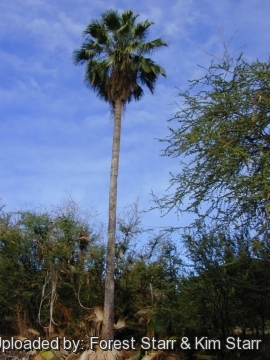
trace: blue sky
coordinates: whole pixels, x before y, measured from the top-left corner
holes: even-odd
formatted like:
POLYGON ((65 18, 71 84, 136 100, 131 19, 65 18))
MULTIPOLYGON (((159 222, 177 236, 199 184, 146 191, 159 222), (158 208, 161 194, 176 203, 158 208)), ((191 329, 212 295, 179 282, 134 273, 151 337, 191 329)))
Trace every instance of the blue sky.
MULTIPOLYGON (((79 0, 73 1, 53 0, 15 0, 0 2, 0 70, 1 74, 0 91, 0 199, 9 211, 23 208, 38 208, 42 205, 48 209, 70 196, 83 208, 94 205, 101 221, 107 222, 109 179, 113 123, 108 105, 99 100, 83 83, 84 68, 72 64, 72 51, 79 48, 83 40, 82 33, 90 21, 99 17, 102 12, 111 8, 121 11, 130 8, 140 15, 139 22, 147 18, 155 23, 149 33, 149 40, 162 36, 169 44, 169 48, 165 48, 154 55, 154 60, 167 70, 167 79, 159 79, 153 97, 146 89, 144 99, 127 105, 123 120, 118 190, 118 213, 140 195, 140 208, 151 208, 151 189, 158 196, 162 196, 169 185, 170 172, 177 173, 181 171, 178 159, 171 159, 159 156, 165 145, 155 140, 169 135, 167 121, 177 109, 177 88, 184 90, 188 85, 188 79, 199 77, 203 70, 196 65, 200 64, 207 67, 211 60, 203 51, 217 55, 223 54, 218 29, 223 25, 226 41, 237 31, 230 46, 232 51, 245 45, 243 51, 248 60, 266 60, 269 55, 270 2, 266 0, 172 0, 125 1, 79 0)), ((152 211, 144 215, 142 225, 152 227, 185 225, 191 219, 187 216, 178 218, 173 212, 161 219, 159 211, 152 211)))

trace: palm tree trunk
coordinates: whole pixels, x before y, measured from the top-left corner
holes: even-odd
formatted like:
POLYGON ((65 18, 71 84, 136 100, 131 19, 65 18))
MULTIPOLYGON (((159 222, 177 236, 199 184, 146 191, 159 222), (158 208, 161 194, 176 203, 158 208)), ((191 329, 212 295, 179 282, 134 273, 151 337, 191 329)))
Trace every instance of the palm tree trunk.
POLYGON ((117 193, 117 182, 119 161, 120 147, 121 124, 122 108, 122 101, 118 99, 115 103, 114 116, 114 129, 112 151, 111 167, 110 180, 109 203, 108 239, 107 258, 104 303, 104 315, 102 331, 102 339, 108 340, 113 339, 114 311, 114 283, 115 261, 115 244, 116 222, 117 193))

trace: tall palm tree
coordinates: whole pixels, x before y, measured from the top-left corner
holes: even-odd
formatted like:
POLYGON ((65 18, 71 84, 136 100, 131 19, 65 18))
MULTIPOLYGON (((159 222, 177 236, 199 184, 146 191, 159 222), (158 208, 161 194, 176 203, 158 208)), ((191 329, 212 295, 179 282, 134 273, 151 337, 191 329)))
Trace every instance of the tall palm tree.
POLYGON ((110 179, 109 202, 108 241, 104 306, 104 317, 102 338, 106 340, 113 338, 114 311, 114 288, 116 215, 117 183, 120 147, 121 122, 123 105, 132 100, 140 100, 144 94, 141 85, 146 85, 152 93, 157 79, 159 75, 166 76, 165 70, 145 55, 152 54, 155 50, 168 45, 160 38, 149 42, 145 41, 148 29, 153 23, 148 20, 136 23, 137 15, 131 10, 125 11, 121 14, 114 10, 109 10, 101 15, 101 19, 92 21, 87 27, 84 33, 85 39, 80 49, 74 51, 74 64, 86 64, 85 79, 88 86, 94 90, 101 99, 109 103, 114 115, 114 127, 110 179))

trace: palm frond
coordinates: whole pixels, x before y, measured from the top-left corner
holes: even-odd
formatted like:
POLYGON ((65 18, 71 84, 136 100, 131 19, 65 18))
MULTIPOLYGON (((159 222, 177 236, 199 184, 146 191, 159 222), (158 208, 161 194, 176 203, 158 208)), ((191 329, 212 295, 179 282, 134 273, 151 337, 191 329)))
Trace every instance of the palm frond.
POLYGON ((122 13, 121 20, 122 24, 128 23, 133 27, 137 18, 140 15, 134 14, 132 10, 127 10, 122 13))
POLYGON ((145 58, 143 55, 151 53, 163 46, 167 46, 166 42, 159 38, 149 42, 144 41, 147 35, 148 29, 153 23, 147 20, 143 22, 136 23, 137 15, 131 10, 124 11, 121 15, 116 11, 111 9, 103 14, 100 21, 92 21, 88 26, 84 33, 86 39, 80 50, 75 50, 73 58, 75 64, 81 64, 86 63, 85 81, 88 86, 94 90, 101 99, 110 103, 113 107, 116 101, 120 99, 123 105, 133 99, 139 100, 143 95, 142 85, 146 85, 152 93, 156 82, 159 75, 166 76, 165 70, 149 58, 145 58))
POLYGON ((150 54, 157 50, 161 47, 166 46, 168 46, 166 42, 160 38, 159 38, 150 42, 144 43, 142 43, 139 45, 137 50, 139 54, 150 54))
POLYGON ((147 31, 150 26, 154 23, 147 20, 143 22, 137 23, 134 29, 134 37, 139 39, 142 40, 143 40, 147 37, 148 31, 147 31))
POLYGON ((161 351, 152 351, 150 352, 145 354, 143 358, 141 359, 144 360, 153 360, 159 358, 161 354, 161 351))
POLYGON ((96 320, 99 322, 103 322, 103 309, 101 307, 97 306, 95 307, 94 308, 94 313, 96 317, 96 320))
POLYGON ((94 351, 89 349, 90 350, 85 350, 81 355, 78 360, 89 360, 90 356, 94 354, 94 351))
POLYGON ((117 330, 121 330, 125 328, 126 327, 126 323, 124 318, 119 318, 116 325, 115 323, 114 325, 114 329, 117 330))
POLYGON ((120 351, 118 351, 113 348, 110 350, 105 351, 99 348, 97 348, 97 350, 88 357, 88 360, 119 360, 123 358, 123 357, 120 351))
POLYGON ((112 9, 110 9, 102 15, 102 17, 104 24, 109 31, 114 31, 120 28, 121 27, 121 23, 120 21, 118 12, 112 9))
POLYGON ((129 102, 133 99, 137 101, 141 99, 143 97, 144 93, 142 87, 139 86, 133 90, 132 93, 128 99, 128 103, 129 102))
POLYGON ((93 310, 89 316, 87 317, 86 318, 87 321, 91 321, 95 323, 99 323, 98 322, 102 323, 103 321, 103 311, 102 307, 98 306, 95 306, 93 309, 93 310))
POLYGON ((100 44, 105 44, 109 41, 109 37, 105 27, 104 26, 101 22, 96 21, 92 21, 88 26, 84 33, 85 36, 89 35, 93 38, 97 40, 99 43, 100 44))

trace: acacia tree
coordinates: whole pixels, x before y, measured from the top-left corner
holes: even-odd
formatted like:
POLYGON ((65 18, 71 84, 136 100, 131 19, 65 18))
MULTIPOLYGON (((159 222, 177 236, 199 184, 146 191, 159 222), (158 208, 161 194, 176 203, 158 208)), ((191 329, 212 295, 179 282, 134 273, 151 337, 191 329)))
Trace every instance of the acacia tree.
POLYGON ((81 211, 75 203, 71 200, 57 207, 50 213, 46 211, 38 212, 31 210, 27 210, 15 212, 5 212, 0 208, 0 332, 10 336, 16 331, 17 335, 28 336, 28 327, 34 327, 34 329, 42 332, 47 328, 48 334, 52 334, 54 325, 58 324, 63 330, 68 321, 70 327, 66 330, 72 332, 73 336, 81 337, 81 330, 78 324, 84 315, 84 311, 81 306, 76 306, 81 302, 90 306, 94 305, 102 299, 102 277, 104 260, 103 249, 99 242, 100 232, 95 230, 92 224, 95 217, 92 213, 81 211), (91 275, 91 282, 88 281, 91 275))
POLYGON ((104 318, 102 336, 105 339, 113 338, 114 310, 114 287, 116 212, 118 167, 119 163, 120 143, 122 108, 125 104, 133 99, 138 101, 143 95, 142 85, 146 85, 152 93, 156 82, 159 75, 166 76, 164 69, 149 58, 144 56, 151 54, 156 50, 167 45, 161 38, 149 42, 145 41, 148 29, 153 23, 148 20, 136 23, 137 16, 130 10, 125 11, 120 15, 116 10, 109 10, 102 14, 100 20, 94 20, 89 24, 84 32, 85 40, 80 49, 74 52, 74 64, 86 64, 85 79, 87 85, 97 93, 98 97, 109 103, 114 114, 114 127, 110 179, 109 202, 108 238, 104 307, 104 318))
POLYGON ((219 336, 224 339, 232 333, 235 328, 241 329, 244 336, 247 328, 263 336, 269 321, 270 311, 269 301, 270 287, 269 271, 270 267, 269 260, 258 258, 253 244, 248 233, 244 233, 209 235, 207 229, 201 229, 201 233, 194 236, 187 235, 183 237, 184 242, 187 249, 186 255, 189 261, 189 274, 181 279, 179 307, 183 314, 183 322, 194 331, 212 336, 219 336))
POLYGON ((169 135, 164 141, 169 143, 163 155, 181 158, 181 172, 171 176, 171 194, 166 194, 162 199, 156 199, 161 208, 169 210, 173 208, 181 212, 193 212, 197 217, 195 222, 199 230, 206 221, 214 230, 225 231, 236 229, 250 229, 252 234, 265 241, 269 238, 270 204, 270 61, 248 63, 241 56, 236 59, 226 55, 218 61, 214 61, 201 79, 192 80, 190 90, 180 92, 181 104, 172 121, 176 123, 176 127, 171 126, 169 135))

